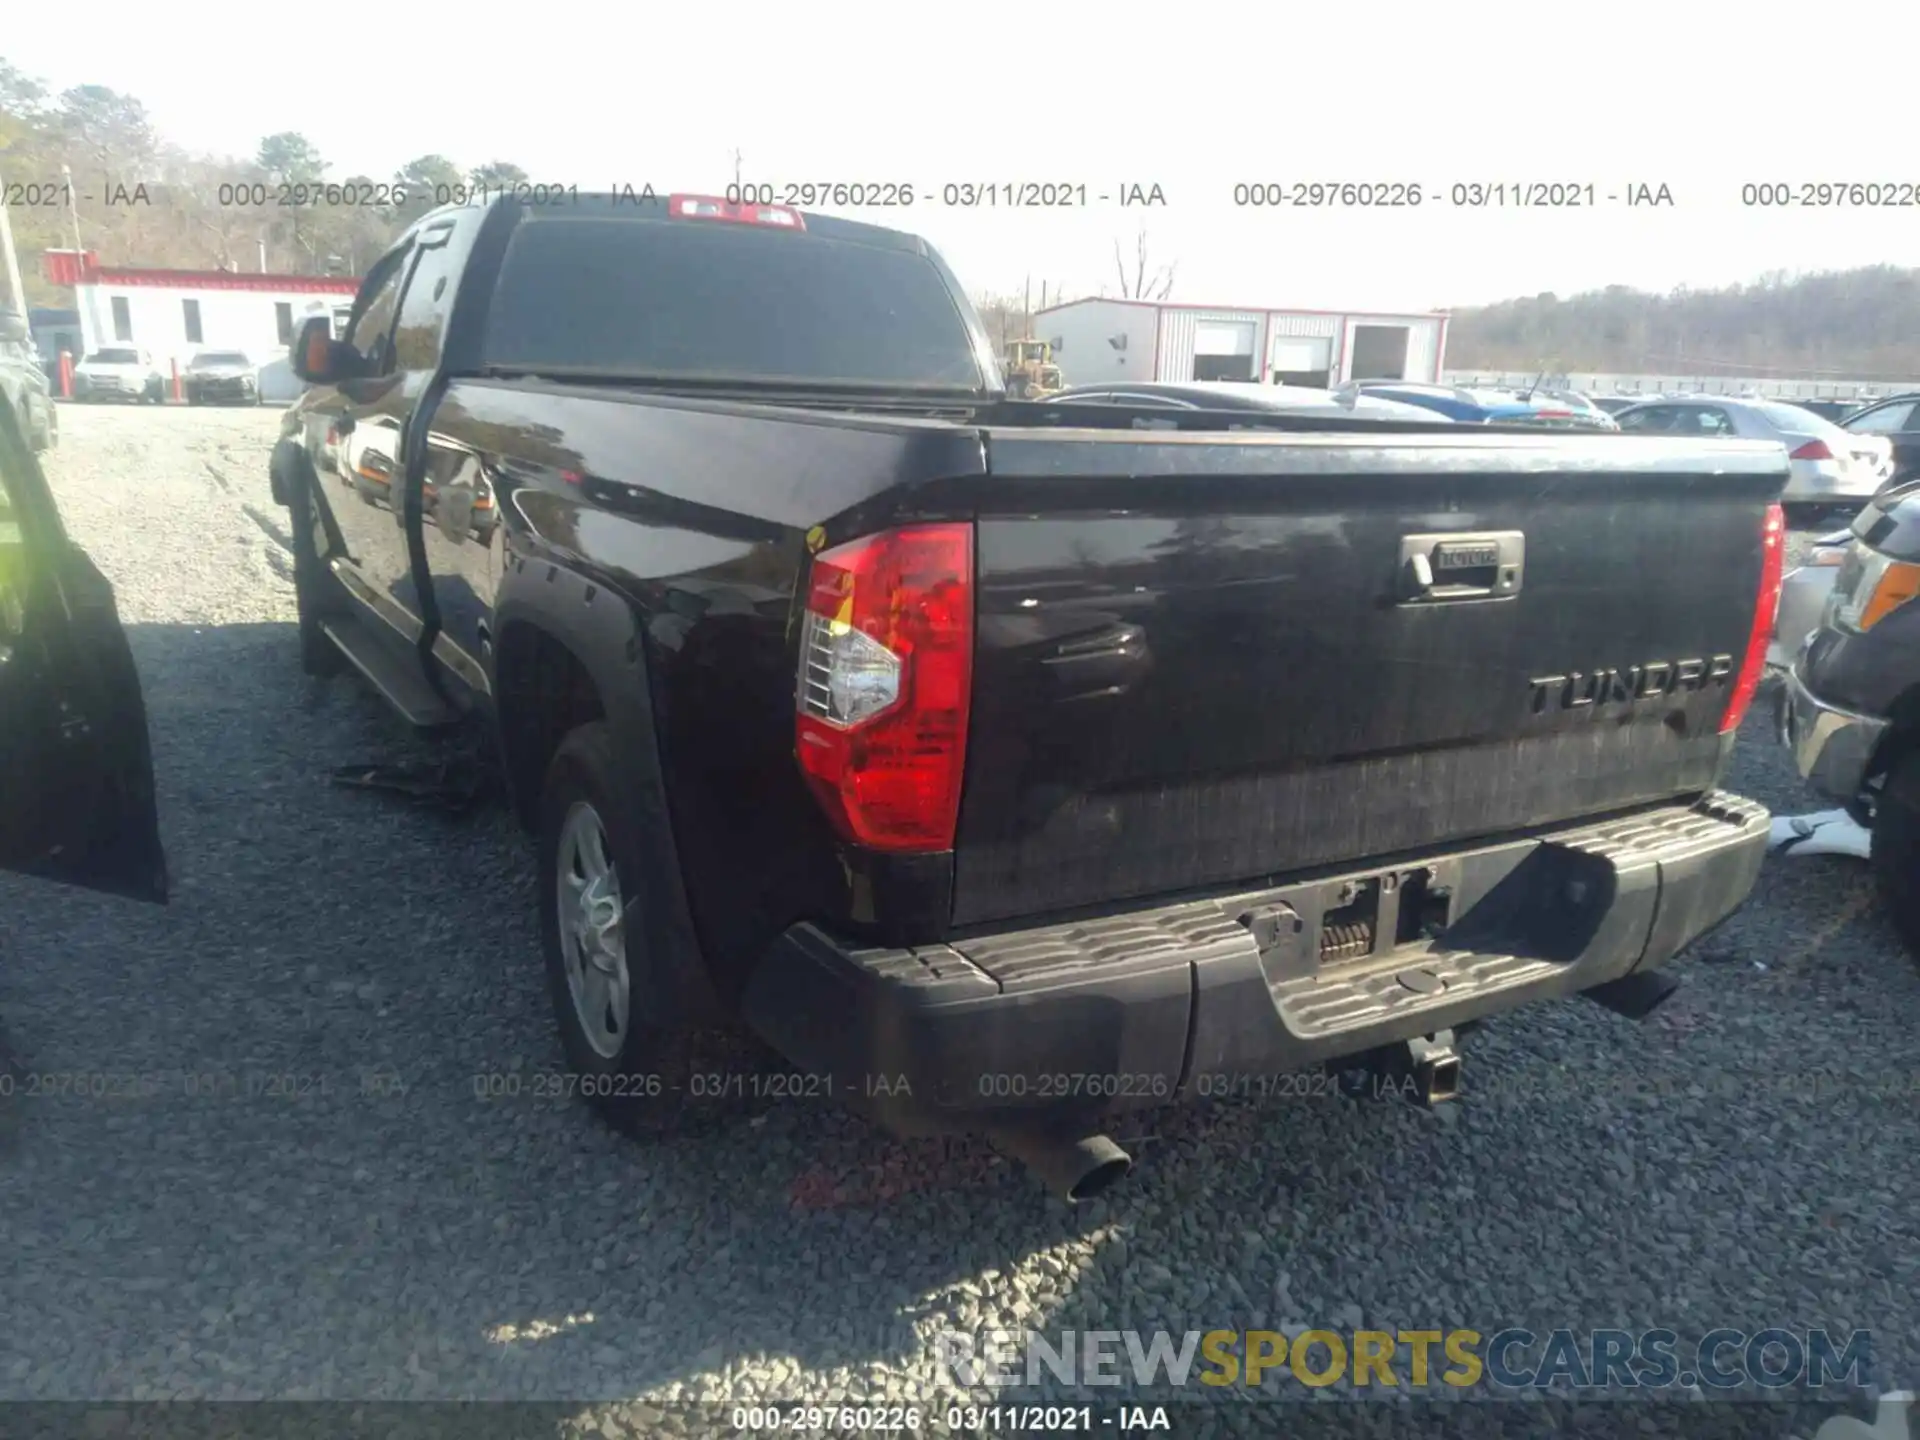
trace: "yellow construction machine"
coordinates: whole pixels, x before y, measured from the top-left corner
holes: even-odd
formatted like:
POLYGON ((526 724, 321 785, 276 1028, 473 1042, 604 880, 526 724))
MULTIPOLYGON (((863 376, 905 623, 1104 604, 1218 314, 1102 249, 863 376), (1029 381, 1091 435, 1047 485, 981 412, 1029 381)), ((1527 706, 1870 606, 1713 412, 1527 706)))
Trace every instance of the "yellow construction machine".
POLYGON ((1008 395, 1013 398, 1037 398, 1062 390, 1063 382, 1060 367, 1053 362, 1051 345, 1046 342, 1032 339, 1007 341, 1002 359, 1002 367, 1008 395))

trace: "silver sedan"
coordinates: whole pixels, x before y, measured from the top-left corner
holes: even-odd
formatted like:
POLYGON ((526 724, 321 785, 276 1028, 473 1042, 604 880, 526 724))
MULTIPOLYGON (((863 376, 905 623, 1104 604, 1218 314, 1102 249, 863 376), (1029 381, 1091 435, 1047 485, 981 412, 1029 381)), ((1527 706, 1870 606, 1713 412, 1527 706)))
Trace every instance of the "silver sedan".
POLYGON ((1892 447, 1886 436, 1849 432, 1797 406, 1773 400, 1711 396, 1662 399, 1622 410, 1615 417, 1623 432, 1769 440, 1784 445, 1790 458, 1791 477, 1780 499, 1796 517, 1832 509, 1858 510, 1892 474, 1892 447))
POLYGON ((1784 577, 1774 631, 1765 661, 1769 670, 1789 669, 1807 635, 1819 627, 1824 607, 1839 569, 1854 540, 1851 532, 1844 530, 1816 538, 1798 566, 1784 577))

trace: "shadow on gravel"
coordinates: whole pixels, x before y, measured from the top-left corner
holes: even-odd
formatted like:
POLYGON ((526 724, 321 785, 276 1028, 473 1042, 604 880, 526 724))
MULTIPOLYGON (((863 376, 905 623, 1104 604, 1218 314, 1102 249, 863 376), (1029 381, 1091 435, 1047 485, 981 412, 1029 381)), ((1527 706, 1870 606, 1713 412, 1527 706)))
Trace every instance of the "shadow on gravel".
MULTIPOLYGON (((1860 1271, 1853 1243, 1879 1189, 1910 1193, 1891 1171, 1834 1170, 1852 1155, 1799 1139, 1797 1093, 1730 1110, 1725 1095, 1634 1097, 1608 1085, 1622 1070, 1681 1071, 1702 1042, 1563 1005, 1495 1029, 1487 1073, 1522 1082, 1481 1102, 1439 1114, 1318 1093, 1151 1116, 1126 1137, 1144 1170, 1103 1199, 1070 1212, 978 1143, 897 1144, 825 1101, 778 1102, 697 1138, 643 1146, 614 1137, 567 1091, 541 971, 529 845, 499 807, 459 821, 330 783, 340 765, 432 756, 351 679, 314 683, 299 673, 292 624, 129 627, 147 694, 175 901, 166 911, 0 879, 0 999, 22 1072, 57 1078, 0 1117, 0 1202, 9 1250, 0 1310, 31 1317, 0 1359, 0 1398, 621 1398, 682 1381, 730 1398, 834 1399, 928 1390, 932 1332, 952 1325, 1211 1328, 1315 1324, 1608 1325, 1632 1316, 1678 1325, 1822 1323, 1829 1276, 1860 1271), (1645 1237, 1598 1263, 1599 1233, 1645 1237), (1729 1234, 1769 1247, 1708 1253, 1729 1234), (1776 1234, 1782 1194, 1801 1219, 1776 1234), (1755 1303, 1756 1272, 1784 1299, 1755 1303)), ((1715 937, 1714 1011, 1770 1006, 1752 964, 1801 939, 1764 900, 1715 937)), ((1782 1002, 1806 1047, 1837 1054, 1838 1036, 1910 1064, 1901 1026, 1858 1035, 1782 1002)), ((1915 1154, 1913 1122, 1855 1116, 1844 1138, 1915 1154)), ((1828 967, 1880 965, 1864 915, 1828 942, 1828 967)), ((1873 1233, 1883 1255, 1912 1237, 1912 1218, 1886 1210, 1873 1233)))
MULTIPOLYGON (((501 806, 459 821, 330 782, 339 766, 434 757, 351 678, 317 683, 299 673, 293 624, 128 626, 145 689, 174 898, 166 910, 0 880, 0 998, 26 1071, 50 1078, 0 1121, 19 1135, 0 1157, 0 1211, 31 1240, 9 1289, 34 1313, 51 1314, 45 1363, 0 1374, 0 1395, 136 1398, 143 1394, 617 1397, 754 1356, 786 1356, 811 1370, 905 1364, 929 1349, 913 1326, 959 1286, 991 1295, 993 1275, 1102 1226, 1103 1206, 1070 1213, 982 1144, 897 1144, 824 1100, 765 1103, 696 1138, 646 1145, 615 1137, 568 1091, 541 971, 529 846, 501 806), (105 1337, 87 1348, 56 1345, 59 1333, 105 1337)), ((1036 1322, 1070 1292, 1083 1257, 1058 1262, 1025 1300, 1036 1322)))

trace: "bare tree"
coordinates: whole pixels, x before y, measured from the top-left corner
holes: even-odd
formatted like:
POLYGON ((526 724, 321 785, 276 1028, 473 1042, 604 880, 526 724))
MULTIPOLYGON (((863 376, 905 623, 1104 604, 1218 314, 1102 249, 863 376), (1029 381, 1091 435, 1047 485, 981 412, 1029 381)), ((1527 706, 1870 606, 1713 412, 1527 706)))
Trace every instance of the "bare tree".
POLYGON ((1027 306, 1022 296, 990 293, 975 298, 975 308, 984 326, 1002 348, 1012 339, 1026 337, 1028 332, 1027 306))
POLYGON ((1168 298, 1174 283, 1177 266, 1173 265, 1149 269, 1149 248, 1147 232, 1143 229, 1136 235, 1134 265, 1131 276, 1118 238, 1114 243, 1116 265, 1122 297, 1139 300, 1164 300, 1168 298))

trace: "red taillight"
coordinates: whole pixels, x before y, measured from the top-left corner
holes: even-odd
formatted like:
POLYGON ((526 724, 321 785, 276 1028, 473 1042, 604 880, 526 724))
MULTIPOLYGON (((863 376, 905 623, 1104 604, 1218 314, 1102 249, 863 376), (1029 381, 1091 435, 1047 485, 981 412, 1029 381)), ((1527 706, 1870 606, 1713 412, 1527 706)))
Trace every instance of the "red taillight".
POLYGON ((804 219, 799 211, 780 205, 761 205, 730 202, 718 197, 677 194, 669 197, 669 215, 674 218, 715 220, 724 222, 759 225, 801 231, 805 230, 804 219))
POLYGON ((888 851, 938 851, 952 848, 962 784, 970 700, 974 624, 972 529, 970 524, 938 524, 899 529, 836 547, 813 557, 803 624, 796 704, 796 752, 802 773, 838 831, 857 844, 888 851))
POLYGON ((1811 461, 1829 461, 1835 458, 1833 453, 1824 441, 1817 439, 1812 439, 1790 453, 1790 458, 1794 460, 1811 461))
POLYGON ((1744 719, 1758 686, 1776 619, 1782 585, 1785 523, 1782 506, 1778 503, 1768 506, 1762 532, 1762 568, 1746 653, 1720 724, 1720 733, 1724 735, 1736 730, 1744 719))

